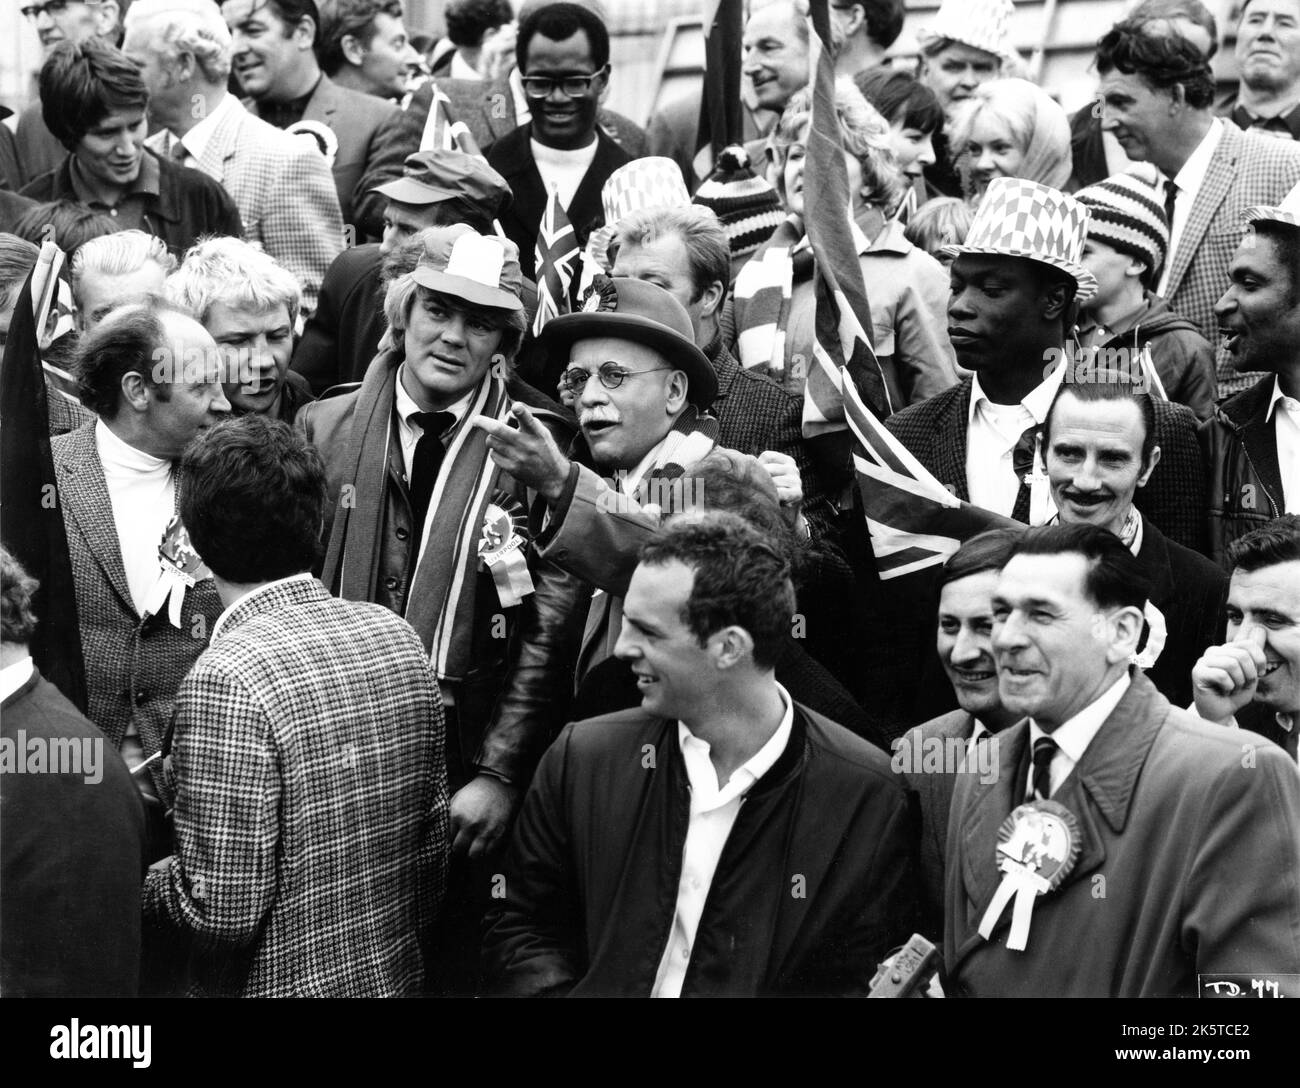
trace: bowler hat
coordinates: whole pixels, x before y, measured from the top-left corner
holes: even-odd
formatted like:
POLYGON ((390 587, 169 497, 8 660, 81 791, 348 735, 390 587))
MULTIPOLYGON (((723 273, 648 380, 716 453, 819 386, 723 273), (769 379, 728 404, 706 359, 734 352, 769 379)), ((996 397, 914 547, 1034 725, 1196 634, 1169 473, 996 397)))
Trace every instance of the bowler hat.
POLYGON ((405 160, 402 177, 372 188, 371 192, 378 192, 397 202, 414 205, 425 205, 451 200, 460 200, 482 208, 489 219, 499 216, 512 202, 512 192, 506 180, 480 156, 472 156, 456 150, 431 149, 411 153, 405 160))
POLYGON ((695 343, 690 318, 683 306, 665 290, 647 282, 625 277, 607 277, 598 275, 585 297, 580 311, 554 318, 546 324, 539 341, 550 355, 567 350, 578 340, 611 337, 646 345, 659 353, 673 368, 684 371, 688 378, 687 400, 702 410, 706 410, 717 396, 718 387, 716 374, 708 358, 695 343))

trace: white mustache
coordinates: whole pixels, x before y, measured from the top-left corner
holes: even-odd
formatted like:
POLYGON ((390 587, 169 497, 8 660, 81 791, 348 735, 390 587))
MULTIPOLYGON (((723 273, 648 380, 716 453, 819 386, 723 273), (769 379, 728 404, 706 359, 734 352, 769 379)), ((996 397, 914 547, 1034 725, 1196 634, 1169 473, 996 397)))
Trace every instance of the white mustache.
POLYGON ((585 427, 595 423, 609 423, 616 424, 622 421, 616 416, 601 414, 587 414, 580 416, 579 422, 581 427, 585 427))

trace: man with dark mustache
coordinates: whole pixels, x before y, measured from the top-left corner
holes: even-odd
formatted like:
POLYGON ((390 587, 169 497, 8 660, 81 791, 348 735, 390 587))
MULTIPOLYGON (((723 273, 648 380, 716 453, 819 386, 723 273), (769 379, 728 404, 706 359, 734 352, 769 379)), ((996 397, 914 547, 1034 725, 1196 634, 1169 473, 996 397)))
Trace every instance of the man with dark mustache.
POLYGON ((1094 524, 1111 531, 1132 551, 1150 585, 1147 620, 1150 625, 1138 662, 1157 689, 1176 705, 1185 707, 1191 699, 1190 669, 1204 650, 1220 637, 1227 582, 1221 569, 1205 557, 1170 540, 1133 506, 1135 496, 1148 482, 1162 456, 1154 431, 1154 403, 1151 395, 1104 372, 1096 380, 1063 383, 1043 427, 1046 468, 1061 524, 1094 524), (1163 648, 1158 650, 1160 624, 1166 629, 1163 648))
POLYGON ((1210 480, 1209 534, 1212 557, 1226 566, 1229 543, 1284 513, 1300 513, 1300 188, 1277 207, 1250 208, 1247 228, 1228 269, 1229 285, 1214 308, 1233 366, 1240 372, 1268 372, 1256 384, 1217 406, 1214 417, 1202 426, 1201 437, 1207 452, 1210 480))

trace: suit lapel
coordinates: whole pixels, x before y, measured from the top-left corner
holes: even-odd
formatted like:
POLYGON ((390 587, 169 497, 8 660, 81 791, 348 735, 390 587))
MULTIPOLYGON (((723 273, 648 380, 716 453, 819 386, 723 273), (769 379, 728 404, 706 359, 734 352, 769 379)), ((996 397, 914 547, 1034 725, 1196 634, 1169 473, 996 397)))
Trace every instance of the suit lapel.
POLYGON ((197 168, 220 182, 225 180, 225 164, 238 151, 242 115, 232 110, 221 121, 208 140, 201 156, 197 161, 197 168))
POLYGON ((1173 257, 1169 279, 1164 295, 1170 299, 1179 287, 1217 211, 1231 189, 1237 175, 1237 160, 1241 138, 1234 125, 1226 123, 1219 145, 1212 158, 1173 257))
POLYGON ((955 485, 958 498, 969 502, 969 492, 966 467, 968 434, 968 419, 971 396, 972 383, 968 378, 958 388, 955 396, 950 399, 936 422, 935 459, 935 474, 941 483, 955 485))
POLYGON ((90 553, 101 569, 108 583, 132 614, 136 612, 122 559, 120 542, 116 533, 114 515, 94 437, 95 425, 87 425, 69 435, 68 455, 58 460, 58 484, 67 507, 90 553))
POLYGON ((322 74, 316 88, 308 102, 303 115, 304 120, 320 120, 332 129, 334 128, 334 116, 338 109, 339 97, 336 87, 328 77, 322 74))

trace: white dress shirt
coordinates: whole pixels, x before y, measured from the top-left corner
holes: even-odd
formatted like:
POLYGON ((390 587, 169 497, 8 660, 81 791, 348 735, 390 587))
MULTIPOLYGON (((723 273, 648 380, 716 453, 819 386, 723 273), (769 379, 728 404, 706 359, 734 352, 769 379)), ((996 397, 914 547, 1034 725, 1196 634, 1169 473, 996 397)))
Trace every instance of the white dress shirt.
POLYGON ((0 669, 0 701, 6 700, 25 685, 34 674, 34 665, 31 657, 27 656, 0 669))
POLYGON ((727 782, 721 786, 709 756, 710 745, 697 737, 679 721, 678 738, 691 789, 690 818, 683 848, 682 867, 672 927, 652 988, 651 997, 679 997, 689 964, 692 948, 715 871, 746 794, 768 772, 784 752, 792 732, 794 706, 784 687, 776 685, 784 707, 783 717, 769 740, 744 764, 735 770, 727 782))
POLYGON ((557 189, 561 205, 567 211, 595 156, 598 144, 597 138, 593 135, 592 141, 587 147, 570 150, 553 148, 541 144, 535 139, 529 139, 535 163, 548 195, 553 188, 557 189))
MULTIPOLYGON (((1120 678, 1096 700, 1049 734, 1030 719, 1030 748, 1040 737, 1049 736, 1058 746, 1050 766, 1050 792, 1054 795, 1082 757, 1088 746, 1129 688, 1131 682, 1127 669, 1120 678)), ((1024 797, 1032 791, 1033 769, 1031 765, 1025 780, 1024 797)))
POLYGON ((187 155, 182 165, 193 168, 197 168, 197 162, 202 156, 212 136, 224 117, 232 111, 242 111, 245 107, 229 92, 223 94, 218 104, 182 137, 177 137, 173 132, 170 147, 174 152, 175 142, 183 142, 187 155))
MULTIPOLYGON (((409 482, 415 448, 424 432, 422 426, 412 419, 413 415, 424 410, 415 401, 406 390, 402 379, 406 368, 403 362, 395 381, 395 401, 399 419, 399 438, 403 456, 405 477, 409 482)), ((441 410, 451 413, 455 418, 456 427, 462 422, 477 391, 477 386, 448 408, 441 410)))
MULTIPOLYGON (((966 474, 970 500, 973 504, 1008 517, 1012 515, 1021 480, 1014 474, 1013 451, 1023 432, 1031 425, 1042 425, 1064 376, 1065 368, 1062 364, 1016 405, 1004 405, 993 403, 981 389, 978 374, 973 377, 968 422, 966 474)), ((1049 497, 1045 517, 1055 512, 1049 497)), ((1040 486, 1045 490, 1048 486, 1045 479, 1040 486)))
MULTIPOLYGON (((1170 239, 1157 293, 1163 296, 1166 292, 1175 256, 1184 233, 1194 204, 1224 132, 1224 122, 1217 117, 1212 120, 1209 130, 1173 179, 1177 187, 1173 219, 1170 225, 1170 239)), ((1160 203, 1164 204, 1164 190, 1162 185, 1160 193, 1160 203)))
POLYGON ((95 425, 96 446, 104 472, 123 563, 134 607, 142 615, 149 594, 160 576, 159 547, 168 523, 175 513, 173 464, 131 446, 116 435, 101 419, 95 425))
POLYGON ((1285 395, 1281 389, 1280 378, 1275 377, 1274 389, 1264 417, 1266 423, 1275 417, 1275 429, 1279 467, 1283 490, 1284 514, 1300 514, 1300 400, 1285 395))

